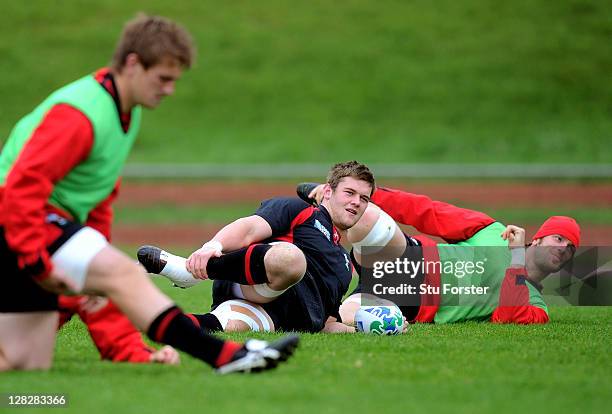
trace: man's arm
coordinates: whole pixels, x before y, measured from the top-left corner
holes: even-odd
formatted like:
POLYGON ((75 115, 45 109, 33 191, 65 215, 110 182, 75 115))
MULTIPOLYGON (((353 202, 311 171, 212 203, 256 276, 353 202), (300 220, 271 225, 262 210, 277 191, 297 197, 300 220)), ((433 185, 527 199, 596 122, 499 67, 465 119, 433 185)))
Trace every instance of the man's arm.
POLYGON ((525 265, 525 230, 517 226, 509 225, 501 236, 504 240, 508 240, 512 255, 511 265, 507 268, 502 285, 499 300, 499 306, 494 310, 491 321, 497 323, 511 323, 524 324, 547 323, 549 319, 546 306, 538 290, 529 284, 528 275, 525 265))
MULTIPOLYGON (((428 235, 442 238, 451 243, 466 240, 483 228, 496 221, 484 213, 459 207, 443 202, 433 200, 426 196, 383 187, 379 187, 375 191, 370 201, 377 205, 399 223, 415 227, 420 232, 428 235)), ((316 187, 308 194, 308 198, 320 203, 322 199, 324 186, 322 183, 316 187)))
POLYGON ((208 278, 206 267, 211 257, 220 257, 222 253, 236 250, 250 245, 257 242, 268 239, 272 236, 272 229, 268 222, 260 216, 254 215, 247 217, 241 218, 231 223, 220 230, 211 240, 206 243, 199 249, 193 252, 189 257, 186 264, 187 270, 193 274, 195 278, 204 279, 208 278))
POLYGON ((414 194, 398 190, 380 187, 376 189, 372 197, 371 201, 377 205, 392 217, 397 222, 415 227, 420 232, 432 236, 440 237, 449 242, 456 242, 468 239, 481 229, 494 222, 496 220, 481 212, 462 208, 443 202, 433 200, 424 195, 414 194))
POLYGON ((41 123, 24 145, 20 154, 7 176, 3 194, 4 225, 7 242, 12 250, 17 254, 20 268, 26 273, 41 280, 46 278, 51 273, 52 265, 46 249, 46 237, 44 226, 46 212, 45 207, 52 192, 55 183, 61 179, 89 155, 93 142, 93 131, 90 121, 79 111, 68 105, 60 104, 50 109, 41 123))
POLYGON ((499 306, 494 310, 491 321, 496 323, 537 324, 547 323, 549 320, 547 309, 541 296, 535 287, 530 287, 526 275, 526 269, 511 268, 507 269, 500 293, 499 306))
POLYGON ((220 242, 223 246, 223 251, 232 251, 272 237, 272 230, 268 222, 258 215, 253 215, 247 217, 241 218, 226 226, 219 231, 212 239, 220 242))

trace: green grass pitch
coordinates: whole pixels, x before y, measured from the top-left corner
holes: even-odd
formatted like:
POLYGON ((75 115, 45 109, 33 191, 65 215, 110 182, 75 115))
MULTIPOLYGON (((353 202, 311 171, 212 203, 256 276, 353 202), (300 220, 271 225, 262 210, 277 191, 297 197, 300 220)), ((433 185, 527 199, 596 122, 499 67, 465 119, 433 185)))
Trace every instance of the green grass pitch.
POLYGON ((34 0, 2 3, 5 18, 0 28, 0 111, 0 142, 5 139, 14 123, 55 88, 108 63, 122 24, 139 10, 166 15, 180 21, 191 30, 198 45, 198 64, 178 82, 176 94, 154 112, 144 114, 143 128, 129 160, 141 162, 200 162, 223 163, 316 162, 330 163, 345 159, 358 159, 365 163, 384 162, 473 162, 608 163, 612 159, 610 101, 612 93, 610 39, 611 3, 599 0, 517 0, 502 3, 489 0, 388 1, 354 0, 340 2, 269 0, 255 2, 203 0, 128 2, 122 0, 72 1, 60 8, 54 1, 34 0))
MULTIPOLYGON (((392 337, 378 337, 360 334, 344 335, 303 334, 300 348, 292 360, 275 371, 257 375, 219 376, 198 361, 184 354, 179 367, 120 364, 100 361, 83 325, 78 319, 72 321, 59 332, 54 366, 50 372, 21 372, 0 374, 0 392, 22 393, 31 392, 66 393, 69 399, 69 412, 89 413, 168 413, 191 412, 222 413, 330 413, 346 411, 366 413, 464 412, 468 413, 488 411, 515 413, 527 409, 536 412, 603 412, 612 399, 609 342, 612 312, 611 308, 551 308, 552 322, 544 326, 504 326, 485 323, 472 323, 442 326, 430 325, 413 325, 407 335, 392 337)), ((158 284, 188 311, 204 311, 210 304, 210 286, 202 285, 186 290, 173 288, 164 280, 157 280, 158 284)), ((259 338, 274 338, 279 334, 252 334, 259 338)), ((226 335, 241 340, 247 335, 226 335)))

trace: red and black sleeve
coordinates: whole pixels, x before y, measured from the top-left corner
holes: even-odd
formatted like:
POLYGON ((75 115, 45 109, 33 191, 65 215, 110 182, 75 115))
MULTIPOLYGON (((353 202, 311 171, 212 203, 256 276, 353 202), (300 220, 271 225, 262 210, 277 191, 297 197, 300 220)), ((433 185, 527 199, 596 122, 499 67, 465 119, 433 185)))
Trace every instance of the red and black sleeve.
POLYGON ((530 303, 530 293, 527 284, 529 282, 526 277, 527 272, 524 267, 519 268, 511 267, 507 269, 502 285, 499 298, 499 306, 494 310, 491 321, 497 323, 537 324, 547 323, 549 319, 548 313, 542 308, 535 306, 530 303))
POLYGON ((66 104, 59 104, 50 109, 24 146, 7 177, 3 192, 2 209, 4 213, 3 222, 8 245, 17 255, 20 268, 26 273, 34 277, 45 278, 49 273, 52 266, 46 250, 47 243, 44 225, 45 219, 45 209, 55 184, 88 156, 93 144, 93 129, 91 123, 85 115, 76 109, 66 104))
POLYGON ((448 203, 432 200, 428 197, 389 188, 380 187, 373 194, 372 201, 392 217, 397 222, 415 227, 418 231, 431 236, 440 237, 450 243, 466 240, 485 227, 496 221, 482 212, 460 208, 448 203))

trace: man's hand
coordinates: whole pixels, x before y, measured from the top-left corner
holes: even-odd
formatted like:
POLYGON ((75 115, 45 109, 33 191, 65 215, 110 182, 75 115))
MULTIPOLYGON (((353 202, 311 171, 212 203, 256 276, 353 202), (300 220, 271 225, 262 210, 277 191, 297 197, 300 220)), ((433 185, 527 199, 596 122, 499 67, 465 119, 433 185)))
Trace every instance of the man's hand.
POLYGON ((77 285, 67 274, 56 267, 54 267, 51 271, 48 277, 44 279, 36 281, 42 288, 53 293, 60 294, 71 295, 77 293, 79 289, 77 285))
POLYGON ((405 316, 403 314, 402 316, 403 326, 401 334, 405 334, 409 332, 408 331, 409 324, 405 316))
POLYGON ((200 249, 193 252, 186 261, 186 268, 195 278, 207 280, 208 278, 207 271, 206 269, 208 261, 213 257, 220 257, 222 254, 222 247, 220 243, 215 241, 205 243, 200 249))
POLYGON ((170 365, 176 365, 180 364, 180 355, 175 349, 168 345, 167 345, 152 353, 150 358, 150 362, 163 364, 170 365))
POLYGON ((509 248, 525 247, 525 231, 524 229, 514 225, 508 225, 505 231, 500 235, 504 240, 508 240, 509 244, 509 248))
POLYGON ((335 317, 330 316, 327 320, 324 327, 321 331, 323 333, 355 333, 356 331, 355 327, 347 325, 343 323, 338 321, 335 317))
POLYGON ((94 313, 104 308, 109 303, 109 299, 105 297, 95 296, 85 296, 79 301, 82 310, 87 313, 94 313))
POLYGON ((323 199, 324 191, 325 184, 321 184, 316 187, 309 193, 308 197, 315 200, 319 205, 323 199))

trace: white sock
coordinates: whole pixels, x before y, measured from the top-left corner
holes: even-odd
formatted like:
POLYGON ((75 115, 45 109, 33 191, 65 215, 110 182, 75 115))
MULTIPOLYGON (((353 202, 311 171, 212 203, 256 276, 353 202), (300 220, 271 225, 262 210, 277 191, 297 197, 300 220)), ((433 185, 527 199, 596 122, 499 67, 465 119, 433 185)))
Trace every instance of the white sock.
POLYGON ((168 278, 180 287, 190 287, 203 281, 194 277, 186 268, 186 258, 174 255, 163 250, 161 252, 161 259, 167 262, 160 274, 168 278))

